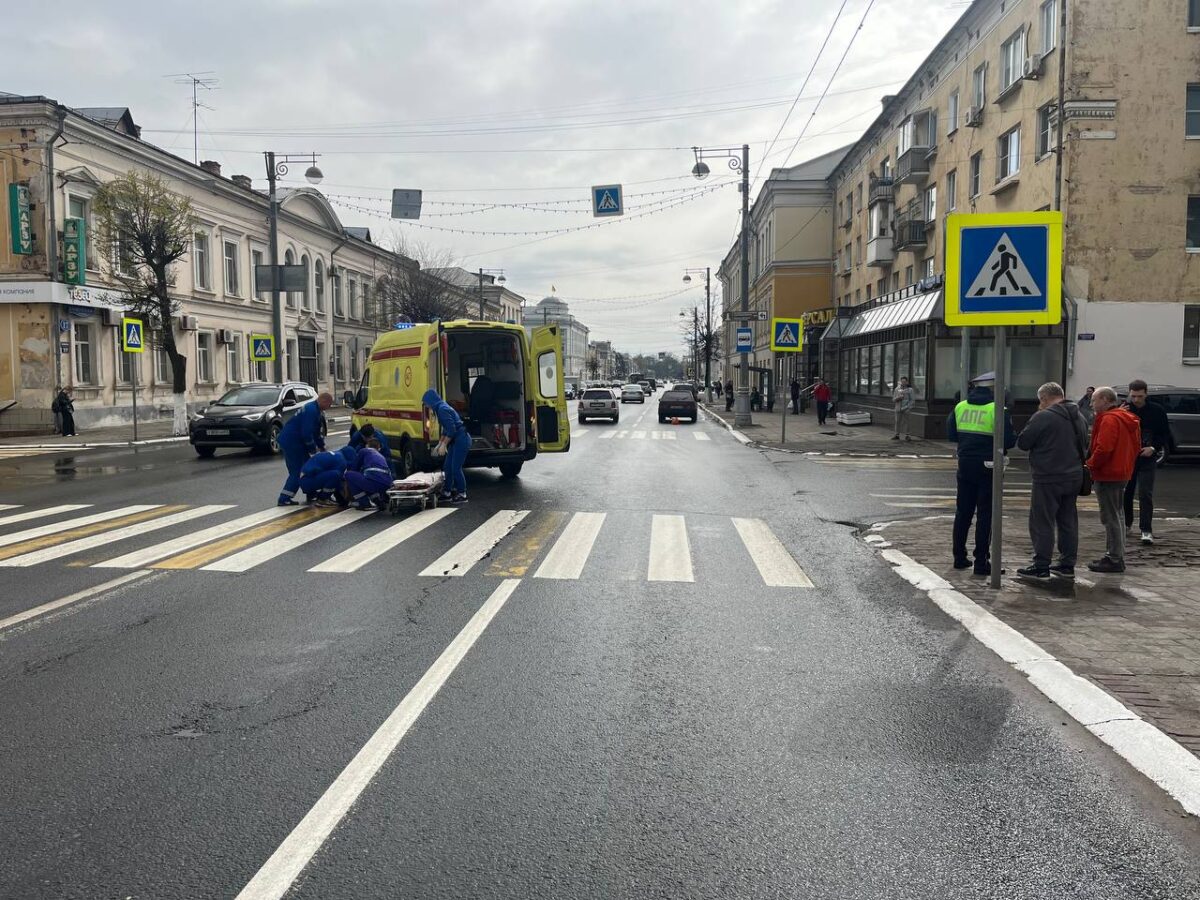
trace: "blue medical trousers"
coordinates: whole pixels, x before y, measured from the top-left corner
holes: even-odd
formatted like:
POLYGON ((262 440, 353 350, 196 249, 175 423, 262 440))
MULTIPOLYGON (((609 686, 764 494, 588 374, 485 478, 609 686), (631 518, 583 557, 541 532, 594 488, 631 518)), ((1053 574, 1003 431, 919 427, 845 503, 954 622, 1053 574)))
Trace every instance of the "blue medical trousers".
POLYGON ((315 473, 303 475, 300 479, 300 487, 309 498, 332 495, 342 482, 343 474, 341 470, 334 468, 319 471, 315 473))
POLYGON ((300 477, 302 468, 309 458, 309 453, 303 445, 280 445, 288 472, 288 476, 280 496, 280 500, 293 499, 300 486, 300 477))
POLYGON ((345 475, 345 480, 353 501, 361 508, 366 508, 372 499, 381 498, 393 482, 390 474, 378 469, 368 469, 363 472, 347 471, 345 475))
POLYGON ((448 444, 444 465, 445 482, 444 491, 452 493, 466 494, 466 483, 463 469, 471 443, 470 435, 462 428, 448 444))

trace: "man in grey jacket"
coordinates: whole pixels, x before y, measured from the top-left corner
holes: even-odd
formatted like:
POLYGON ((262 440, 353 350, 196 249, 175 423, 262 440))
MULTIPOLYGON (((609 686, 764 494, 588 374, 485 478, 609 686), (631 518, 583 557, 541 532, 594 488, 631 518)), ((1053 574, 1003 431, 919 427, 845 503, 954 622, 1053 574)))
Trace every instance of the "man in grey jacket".
POLYGON ((1050 381, 1038 389, 1039 408, 1017 438, 1017 447, 1028 452, 1032 485, 1029 520, 1029 530, 1034 552, 1033 563, 1029 566, 1018 570, 1017 575, 1028 580, 1048 581, 1053 577, 1073 579, 1078 547, 1077 499, 1083 478, 1083 462, 1086 454, 1087 426, 1076 404, 1066 400, 1062 385, 1050 381), (1057 565, 1051 565, 1055 544, 1056 530, 1059 559, 1057 565))

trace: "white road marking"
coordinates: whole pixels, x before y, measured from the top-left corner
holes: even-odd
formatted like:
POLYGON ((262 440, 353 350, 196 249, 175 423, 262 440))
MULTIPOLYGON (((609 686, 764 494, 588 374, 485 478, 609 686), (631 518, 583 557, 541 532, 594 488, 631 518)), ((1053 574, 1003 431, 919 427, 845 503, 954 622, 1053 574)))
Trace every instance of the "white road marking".
POLYGON ((308 572, 352 573, 394 547, 456 511, 455 507, 424 510, 360 542, 356 545, 309 569, 308 572))
POLYGON ((696 440, 705 441, 710 441, 711 439, 707 433, 699 431, 694 432, 694 436, 696 440))
POLYGON ((529 510, 500 510, 419 574, 423 576, 463 576, 477 562, 483 557, 529 514, 529 510))
POLYGON ((694 577, 689 543, 684 517, 679 515, 656 515, 652 519, 648 581, 694 582, 694 577))
POLYGON ((506 579, 496 589, 372 736, 241 892, 236 900, 278 900, 284 896, 397 747, 413 725, 519 585, 520 579, 506 579))
POLYGON ((367 516, 374 514, 375 510, 360 511, 356 510, 344 510, 322 518, 200 568, 205 571, 244 572, 367 516))
POLYGON ((29 529, 23 531, 0 536, 0 546, 7 546, 62 531, 105 521, 158 508, 162 504, 143 504, 129 506, 29 529))
POLYGON ((34 618, 39 617, 65 606, 103 593, 152 574, 152 571, 135 571, 106 582, 24 611, 0 620, 0 631, 4 630, 34 618))
POLYGON ((813 583, 766 523, 760 519, 732 518, 733 524, 767 586, 782 587, 813 588, 813 583))
POLYGON ((228 536, 251 527, 295 513, 298 507, 273 507, 146 548, 94 564, 94 568, 137 568, 176 554, 228 536))
MULTIPOLYGON (((92 504, 65 504, 56 506, 0 517, 0 525, 14 524, 20 522, 41 518, 82 509, 89 508, 92 504)), ((0 509, 20 508, 16 506, 0 506, 0 509)))
POLYGON ((631 432, 630 437, 636 439, 643 439, 647 437, 647 431, 635 430, 631 432))
POLYGON ((0 511, 10 509, 20 508, 20 504, 0 504, 0 511))
POLYGON ((611 439, 618 433, 614 431, 607 431, 600 434, 600 439, 611 439))
POLYGON ((234 506, 216 504, 192 508, 159 518, 88 536, 54 546, 41 549, 0 561, 1 567, 27 567, 140 535, 229 509, 234 506))
POLYGON ((606 513, 580 512, 574 515, 536 572, 534 577, 543 578, 575 580, 579 578, 606 517, 606 513))
POLYGON ((623 429, 613 434, 617 438, 623 439, 628 436, 629 432, 628 430, 623 429))

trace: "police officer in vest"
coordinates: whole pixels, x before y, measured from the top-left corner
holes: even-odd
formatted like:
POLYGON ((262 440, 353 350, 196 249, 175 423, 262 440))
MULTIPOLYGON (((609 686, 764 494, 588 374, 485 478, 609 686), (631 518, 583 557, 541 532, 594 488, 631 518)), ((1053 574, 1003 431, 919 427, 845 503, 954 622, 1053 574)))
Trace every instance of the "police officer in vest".
MULTIPOLYGON (((967 538, 973 516, 976 524, 973 569, 975 575, 990 575, 990 541, 991 537, 993 428, 996 413, 994 397, 995 372, 989 372, 972 379, 967 399, 958 402, 947 423, 947 439, 957 443, 958 451, 956 510, 953 529, 953 552, 955 569, 963 569, 973 566, 967 554, 967 538)), ((1015 446, 1016 436, 1009 411, 1004 408, 1004 446, 1006 451, 1015 446)))

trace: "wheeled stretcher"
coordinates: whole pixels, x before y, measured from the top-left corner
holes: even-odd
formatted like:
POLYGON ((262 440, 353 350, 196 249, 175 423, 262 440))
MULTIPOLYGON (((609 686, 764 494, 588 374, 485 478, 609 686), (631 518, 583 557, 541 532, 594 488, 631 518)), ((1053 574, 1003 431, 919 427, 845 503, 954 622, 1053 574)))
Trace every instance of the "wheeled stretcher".
POLYGON ((444 490, 444 474, 439 471, 430 473, 422 472, 414 473, 403 479, 396 479, 386 493, 388 511, 395 516, 406 505, 413 505, 419 509, 436 508, 439 494, 444 490))

